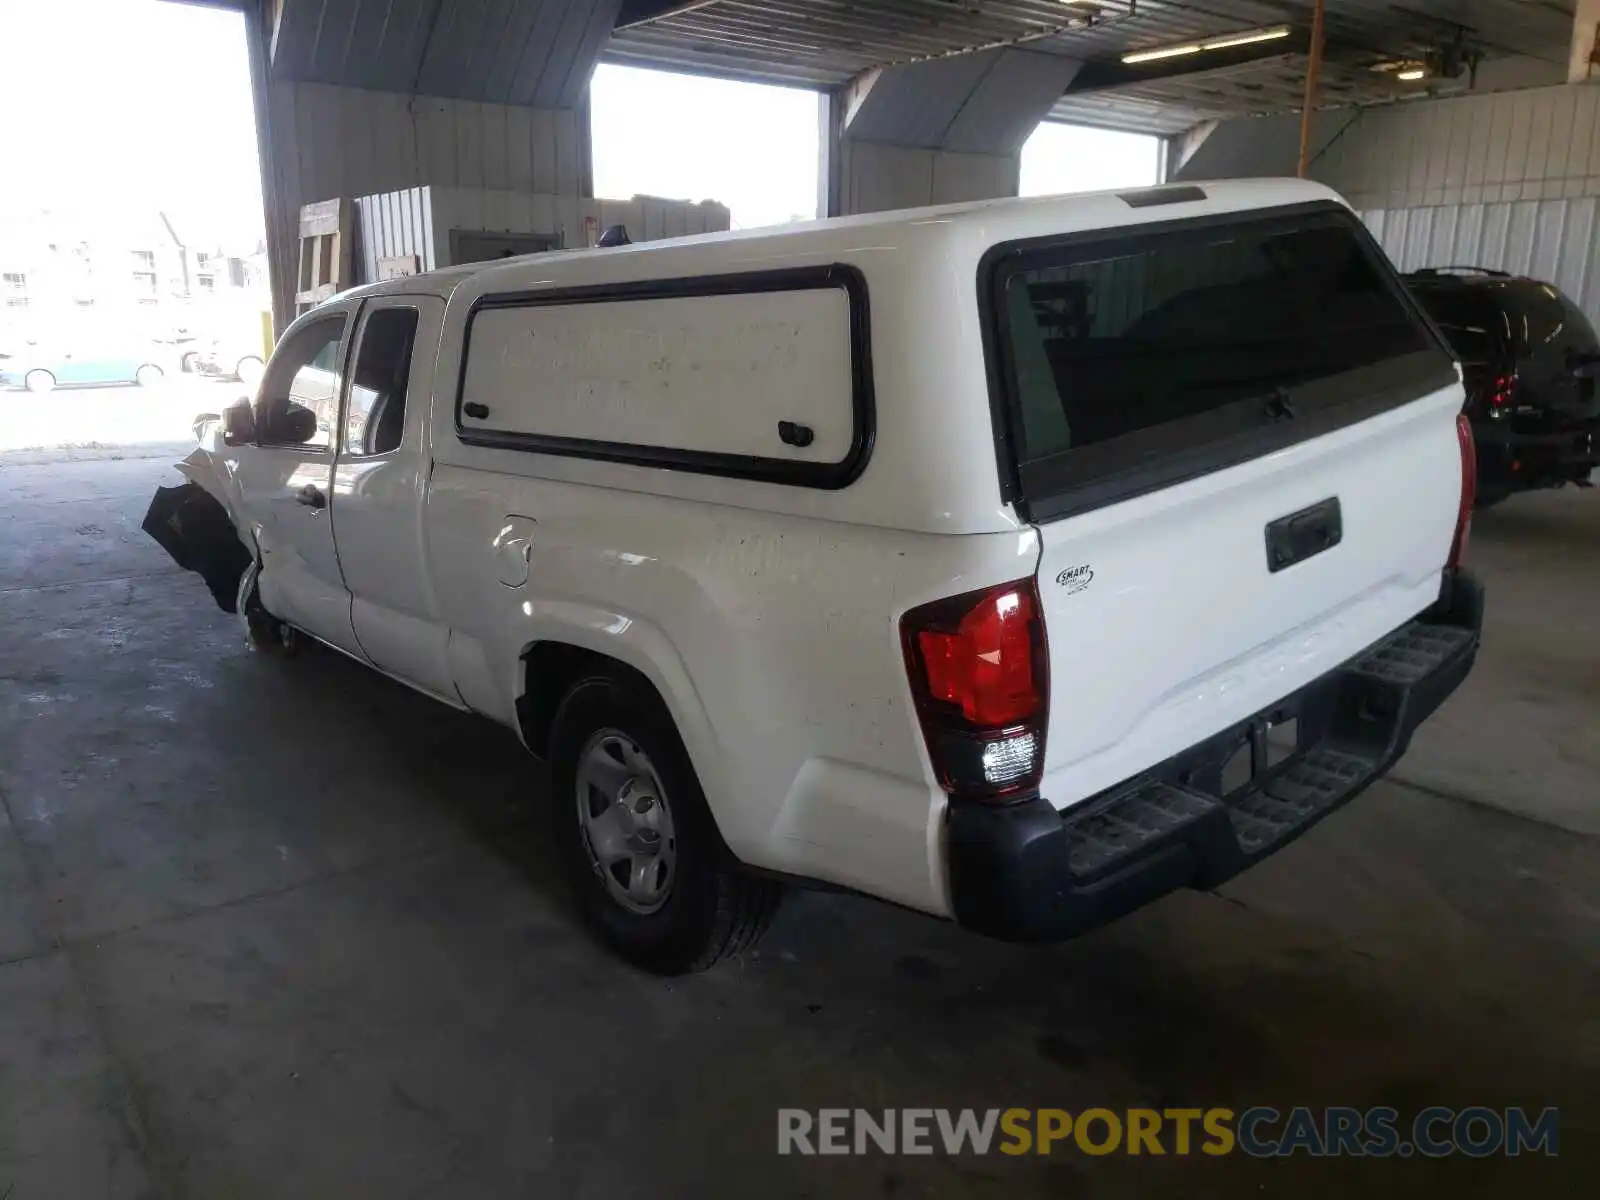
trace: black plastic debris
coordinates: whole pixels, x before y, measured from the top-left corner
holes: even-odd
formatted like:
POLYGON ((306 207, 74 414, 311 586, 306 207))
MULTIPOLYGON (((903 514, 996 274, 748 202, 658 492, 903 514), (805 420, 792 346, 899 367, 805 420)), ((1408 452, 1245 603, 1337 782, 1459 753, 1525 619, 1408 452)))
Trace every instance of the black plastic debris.
POLYGON ((240 579, 253 558, 249 550, 242 544, 226 511, 216 499, 193 482, 171 487, 158 487, 141 526, 182 568, 199 573, 222 611, 235 613, 240 579))

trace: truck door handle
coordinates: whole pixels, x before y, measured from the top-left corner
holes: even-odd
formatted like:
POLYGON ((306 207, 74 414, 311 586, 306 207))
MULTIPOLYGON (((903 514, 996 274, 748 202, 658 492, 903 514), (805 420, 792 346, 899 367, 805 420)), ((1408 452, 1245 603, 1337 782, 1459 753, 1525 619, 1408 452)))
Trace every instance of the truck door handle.
POLYGON ((1342 513, 1339 499, 1335 496, 1269 523, 1265 530, 1269 573, 1275 573, 1339 545, 1342 540, 1342 513))
POLYGON ((306 484, 296 493, 295 498, 298 503, 316 509, 322 509, 326 507, 327 501, 326 495, 314 485, 306 484))

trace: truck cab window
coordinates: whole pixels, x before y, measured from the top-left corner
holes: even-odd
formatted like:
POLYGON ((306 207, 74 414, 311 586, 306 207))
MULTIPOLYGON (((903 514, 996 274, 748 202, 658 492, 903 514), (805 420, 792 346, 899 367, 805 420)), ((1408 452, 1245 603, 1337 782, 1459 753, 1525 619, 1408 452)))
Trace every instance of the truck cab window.
POLYGON ((404 423, 406 393, 419 314, 414 308, 384 308, 373 311, 367 319, 361 337, 351 388, 343 451, 348 456, 370 456, 394 450, 400 445, 404 423))
POLYGON ((337 412, 345 317, 339 314, 311 323, 298 331, 275 352, 258 394, 256 417, 257 438, 260 444, 326 447, 330 442, 329 431, 337 418, 337 412))

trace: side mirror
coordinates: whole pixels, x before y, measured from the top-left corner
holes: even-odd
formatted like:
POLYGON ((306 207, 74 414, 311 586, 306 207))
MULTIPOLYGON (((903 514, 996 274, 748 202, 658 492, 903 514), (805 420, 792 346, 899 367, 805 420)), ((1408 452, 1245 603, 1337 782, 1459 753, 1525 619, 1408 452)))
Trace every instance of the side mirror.
POLYGON ((228 446, 253 443, 256 439, 256 430, 253 410, 248 401, 240 400, 223 411, 222 418, 224 441, 228 446))
POLYGON ((291 402, 286 413, 272 422, 272 440, 276 443, 293 445, 312 442, 322 427, 317 415, 312 409, 291 402))

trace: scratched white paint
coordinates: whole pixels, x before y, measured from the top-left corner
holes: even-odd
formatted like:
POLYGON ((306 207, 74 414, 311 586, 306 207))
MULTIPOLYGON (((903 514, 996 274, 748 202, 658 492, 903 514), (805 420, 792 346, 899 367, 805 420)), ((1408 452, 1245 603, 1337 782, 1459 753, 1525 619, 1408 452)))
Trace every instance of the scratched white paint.
POLYGON ((485 310, 474 317, 463 398, 488 405, 490 416, 466 424, 494 430, 816 462, 839 462, 848 455, 852 434, 850 309, 843 289, 825 289, 485 310), (812 427, 816 440, 804 449, 786 445, 778 437, 778 423, 789 419, 812 427))

